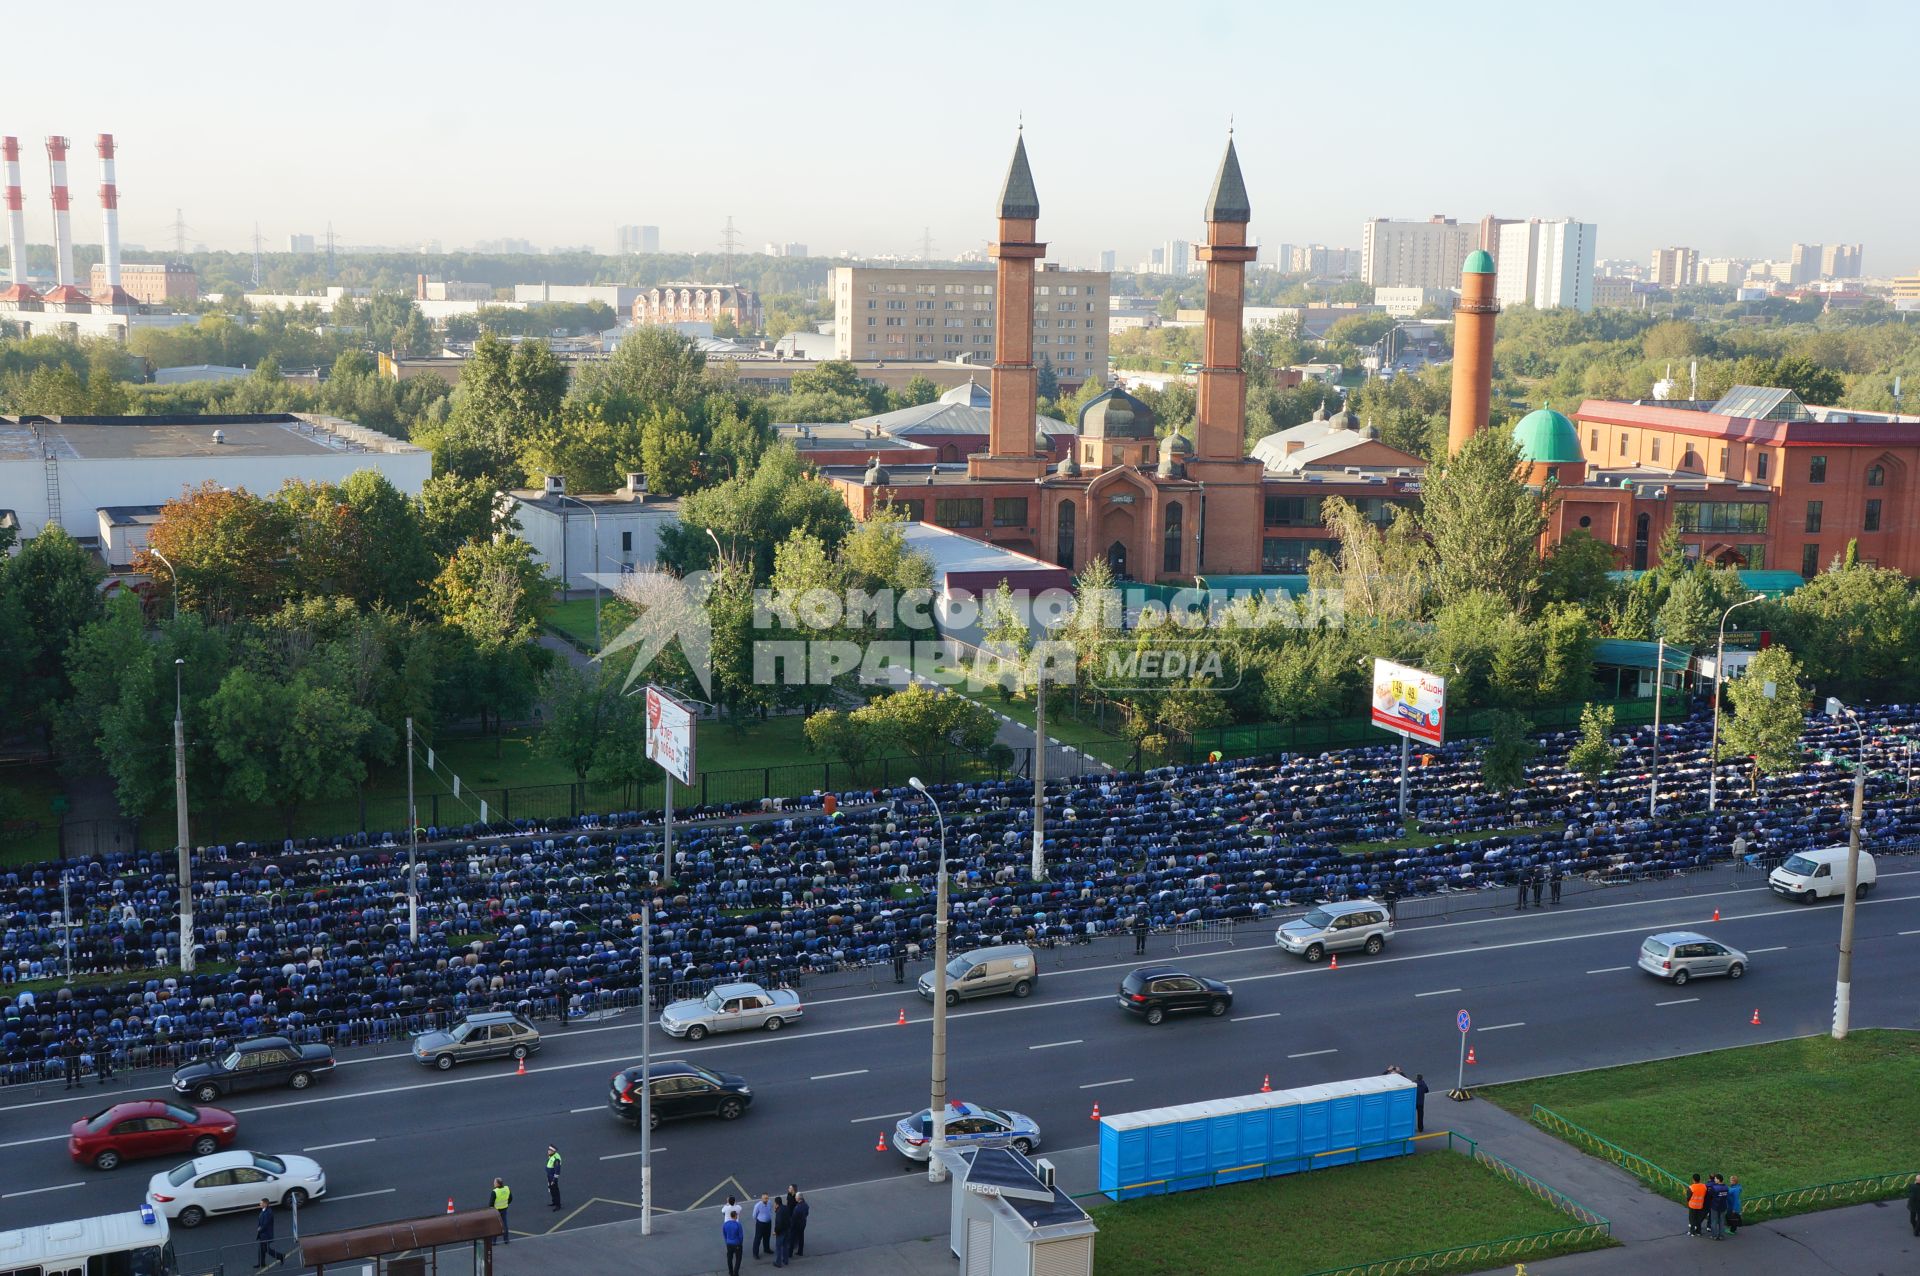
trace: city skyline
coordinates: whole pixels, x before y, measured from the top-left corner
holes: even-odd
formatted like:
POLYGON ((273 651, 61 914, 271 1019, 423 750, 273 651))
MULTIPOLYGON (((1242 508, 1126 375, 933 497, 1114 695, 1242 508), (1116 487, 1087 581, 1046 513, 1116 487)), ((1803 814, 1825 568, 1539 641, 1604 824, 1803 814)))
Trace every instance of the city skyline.
MULTIPOLYGON (((651 60, 646 94, 629 77, 581 70, 578 31, 593 26, 598 49, 708 47, 718 30, 699 14, 583 4, 579 21, 527 28, 507 5, 476 4, 450 25, 443 14, 345 4, 341 20, 278 35, 250 7, 192 3, 190 31, 148 34, 172 64, 286 69, 289 47, 315 73, 381 86, 377 93, 296 93, 297 75, 270 81, 241 111, 130 76, 104 76, 83 95, 35 95, 7 112, 0 131, 22 138, 29 240, 52 241, 41 139, 53 132, 74 139, 75 240, 99 240, 92 134, 116 134, 124 238, 156 250, 172 243, 175 209, 182 209, 190 243, 250 252, 256 225, 270 247, 333 227, 339 243, 460 246, 512 238, 614 251, 617 225, 657 225, 665 252, 719 252, 729 216, 742 246, 803 242, 818 256, 917 257, 928 234, 941 261, 984 250, 992 211, 965 193, 990 186, 1022 118, 1056 260, 1091 266, 1108 249, 1126 266, 1169 239, 1196 239, 1200 212, 1181 194, 1204 179, 1232 118, 1262 242, 1358 247, 1365 219, 1574 217, 1601 226, 1604 256, 1646 260, 1655 248, 1685 242, 1707 257, 1785 258, 1793 242, 1866 244, 1869 274, 1904 273, 1920 261, 1920 229, 1901 213, 1915 179, 1885 158, 1900 147, 1893 79, 1855 75, 1827 86, 1818 113, 1789 91, 1750 94, 1729 118, 1723 78, 1699 75, 1695 56, 1735 18, 1757 30, 1789 12, 1782 6, 1617 6, 1603 14, 1546 13, 1523 29, 1463 30, 1410 5, 1389 4, 1366 22, 1219 1, 1170 28, 1152 5, 1116 3, 1091 30, 1077 10, 1032 10, 988 0, 981 21, 957 28, 911 12, 885 24, 836 23, 830 37, 749 40, 751 25, 783 23, 785 11, 750 4, 737 12, 728 93, 712 94, 701 61, 651 60), (928 59, 980 68, 965 101, 927 137, 897 122, 883 97, 844 113, 791 111, 797 70, 905 69, 928 59), (1819 153, 1828 172, 1871 174, 1878 199, 1731 200, 1699 171, 1732 157, 1819 153), (1216 56, 1222 29, 1238 48, 1325 50, 1290 63, 1297 75, 1346 82, 1347 94, 1274 95, 1269 66, 1248 59, 1240 76, 1119 76, 1126 66, 1176 68, 1216 56), (1060 49, 1119 84, 1165 85, 1089 112, 1086 86, 1076 76, 1028 76, 995 34, 999 12, 1024 24, 1019 50, 1060 49), (1366 67, 1427 66, 1446 111, 1417 111, 1421 97, 1374 91, 1366 67), (1627 41, 1635 61, 1586 77, 1566 49, 1603 50, 1627 41), (1555 109, 1518 108, 1548 56, 1564 84, 1555 109), (514 19, 513 64, 498 65, 498 32, 514 19), (1371 55, 1357 71, 1338 52, 1364 37, 1371 55), (1515 75, 1460 76, 1463 65, 1515 68, 1515 75), (1447 137, 1414 130, 1426 117, 1452 122, 1447 137), (1712 119, 1712 151, 1687 140, 1712 119), (1114 199, 1116 168, 1130 180, 1127 199, 1114 199), (1641 40, 1653 18, 1671 38, 1641 40), (1204 100, 1176 85, 1208 83, 1204 100), (511 109, 520 93, 542 109, 511 109), (1149 56, 1137 35, 1157 30, 1149 56)), ((84 44, 96 27, 71 11, 43 7, 16 14, 22 47, 51 52, 84 44)), ((1891 5, 1854 9, 1857 26, 1905 21, 1891 5)))

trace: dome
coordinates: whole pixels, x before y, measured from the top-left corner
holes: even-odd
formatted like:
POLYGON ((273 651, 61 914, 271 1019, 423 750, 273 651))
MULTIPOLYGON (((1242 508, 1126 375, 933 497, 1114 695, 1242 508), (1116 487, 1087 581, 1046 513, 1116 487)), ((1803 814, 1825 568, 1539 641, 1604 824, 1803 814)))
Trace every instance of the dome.
POLYGON ((1579 463, 1584 460, 1576 429, 1567 417, 1549 408, 1541 408, 1527 414, 1513 428, 1513 436, 1520 449, 1523 463, 1531 464, 1562 464, 1579 463))
POLYGON ((1150 407, 1118 386, 1089 401, 1081 410, 1078 423, 1081 437, 1088 439, 1128 439, 1151 440, 1155 434, 1155 415, 1150 407))
POLYGON ((882 485, 890 483, 890 476, 887 471, 880 463, 878 457, 874 456, 870 460, 870 464, 863 477, 863 484, 868 485, 882 485))
POLYGON ((1058 477, 1071 478, 1078 477, 1081 471, 1071 447, 1055 468, 1054 472, 1058 477))
POLYGON ((1343 406, 1341 410, 1335 413, 1328 422, 1331 429, 1350 430, 1358 429, 1359 421, 1357 416, 1350 408, 1343 406))
POLYGON ((1311 422, 1325 422, 1328 418, 1327 408, 1324 396, 1315 410, 1309 419, 1311 422))
POLYGON ((990 391, 969 377, 967 382, 954 387, 939 396, 937 402, 981 408, 989 408, 991 401, 990 391))
POLYGON ((1474 251, 1466 259, 1462 269, 1464 274, 1496 274, 1494 262, 1490 254, 1483 249, 1474 251))
POLYGON ((1172 454, 1191 455, 1193 451, 1193 445, 1184 433, 1176 432, 1162 438, 1159 447, 1162 455, 1172 454))

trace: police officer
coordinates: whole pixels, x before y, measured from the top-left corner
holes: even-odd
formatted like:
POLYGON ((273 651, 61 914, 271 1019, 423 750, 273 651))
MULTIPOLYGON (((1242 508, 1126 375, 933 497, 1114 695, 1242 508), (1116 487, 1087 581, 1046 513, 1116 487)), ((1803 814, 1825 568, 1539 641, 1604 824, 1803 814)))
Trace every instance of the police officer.
POLYGON ((1527 903, 1528 879, 1529 873, 1523 868, 1518 871, 1516 878, 1517 892, 1516 910, 1525 910, 1527 903))
POLYGON ((1552 905, 1557 906, 1561 903, 1562 883, 1564 872, 1557 864, 1552 870, 1550 883, 1551 891, 1550 897, 1552 905))
POLYGON ((550 1209, 556 1211, 562 1208, 560 1196, 560 1175, 562 1159, 555 1146, 548 1144, 545 1165, 545 1171, 550 1200, 550 1209))
POLYGON ((491 1205, 499 1214, 503 1228, 502 1245, 510 1244, 510 1230, 508 1224, 508 1211, 511 1199, 511 1191, 500 1177, 496 1177, 491 1188, 491 1205))
POLYGON ((1533 906, 1537 909, 1542 906, 1542 901, 1545 885, 1545 879, 1549 871, 1544 865, 1533 870, 1531 874, 1531 886, 1533 906))
POLYGON ((895 981, 897 985, 904 984, 906 959, 904 944, 896 940, 892 946, 892 962, 895 981))
POLYGON ((1135 950, 1136 955, 1141 955, 1145 953, 1149 929, 1147 918, 1143 912, 1136 912, 1133 921, 1133 931, 1136 945, 1135 950))

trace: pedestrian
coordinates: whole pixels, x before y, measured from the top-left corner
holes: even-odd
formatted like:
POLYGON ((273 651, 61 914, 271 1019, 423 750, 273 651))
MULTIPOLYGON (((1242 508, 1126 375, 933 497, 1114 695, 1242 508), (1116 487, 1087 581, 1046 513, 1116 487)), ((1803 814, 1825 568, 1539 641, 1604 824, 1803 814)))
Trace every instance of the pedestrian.
POLYGON ((771 1228, 774 1215, 768 1194, 762 1193, 753 1208, 754 1234, 752 1254, 756 1260, 774 1252, 771 1236, 771 1228))
POLYGON ((1700 1175, 1695 1173, 1687 1189, 1686 1202, 1688 1213, 1687 1235, 1692 1236, 1699 1236, 1703 1234, 1702 1229, 1706 1214, 1706 1202, 1708 1190, 1700 1175))
POLYGON ((791 1258, 791 1235, 793 1200, 791 1196, 784 1196, 775 1199, 773 1218, 773 1239, 775 1255, 774 1267, 787 1266, 791 1258))
POLYGON ((1137 913, 1133 916, 1132 927, 1135 939, 1135 955, 1145 955, 1149 927, 1145 914, 1137 913))
POLYGON ((62 1048, 65 1065, 65 1088, 69 1090, 83 1084, 81 1069, 81 1060, 83 1049, 79 1034, 76 1033, 68 1038, 62 1048))
POLYGON ((511 1199, 511 1191, 499 1176, 493 1180, 491 1191, 491 1206, 498 1212, 502 1226, 502 1245, 510 1244, 510 1230, 508 1224, 508 1212, 511 1199))
POLYGON ((728 1276, 740 1276, 742 1257, 743 1229, 738 1217, 737 1209, 730 1209, 723 1219, 722 1234, 725 1251, 728 1276))
POLYGON ((1916 1175, 1914 1181, 1910 1185, 1907 1198, 1910 1222, 1914 1236, 1920 1236, 1920 1175, 1916 1175))
POLYGON ((1743 832, 1736 835, 1731 850, 1736 868, 1745 867, 1745 858, 1750 847, 1743 832))
POLYGON ((896 940, 892 947, 892 962, 896 985, 902 985, 905 981, 906 958, 904 945, 896 940))
MULTIPOLYGON (((1743 1190, 1737 1176, 1732 1176, 1727 1183, 1728 1198, 1727 1221, 1728 1235, 1736 1234, 1743 1222, 1742 1207, 1743 1190)), ((1920 1235, 1920 1227, 1916 1227, 1916 1235, 1920 1235)))
POLYGON ((1725 1217, 1728 1206, 1728 1197, 1724 1176, 1718 1173, 1710 1175, 1706 1202, 1709 1215, 1711 1233, 1714 1239, 1723 1240, 1725 1235, 1725 1217))
POLYGON ((803 1256, 807 1220, 810 1214, 810 1206, 802 1194, 796 1192, 793 1196, 793 1213, 791 1229, 792 1238, 791 1251, 794 1257, 803 1256))
POLYGON ((1522 911, 1526 908, 1528 876, 1523 868, 1517 875, 1517 888, 1516 911, 1522 911))
POLYGON ((275 1222, 271 1200, 263 1198, 260 1203, 260 1211, 257 1218, 256 1235, 257 1251, 255 1268, 265 1267, 270 1256, 276 1262, 284 1260, 285 1255, 273 1245, 275 1234, 275 1222))
POLYGON ((1425 1100, 1430 1088, 1425 1081, 1423 1073, 1416 1073, 1415 1081, 1416 1085, 1415 1101, 1416 1113, 1416 1133, 1424 1133, 1424 1108, 1425 1100))
POLYGON ((1397 905, 1398 891, 1393 882, 1389 881, 1384 887, 1382 898, 1387 910, 1389 921, 1397 921, 1397 905))
POLYGON ((730 1216, 738 1218, 740 1212, 736 1197, 730 1194, 726 1202, 721 1208, 723 1222, 730 1216))
POLYGON ((562 1158, 554 1145, 548 1145, 545 1166, 545 1170, 550 1199, 550 1209, 556 1211, 562 1208, 561 1200, 560 1181, 562 1158))
POLYGON ((1565 874, 1558 865, 1551 870, 1550 889, 1550 900, 1552 905, 1557 906, 1561 903, 1562 882, 1565 874))
POLYGON ((1548 871, 1545 867, 1535 868, 1531 874, 1531 886, 1533 907, 1538 910, 1542 905, 1542 898, 1545 886, 1545 879, 1548 871))
POLYGON ((563 1029, 569 1026, 571 1006, 572 989, 570 980, 564 979, 559 982, 558 993, 558 1007, 560 1023, 563 1029))

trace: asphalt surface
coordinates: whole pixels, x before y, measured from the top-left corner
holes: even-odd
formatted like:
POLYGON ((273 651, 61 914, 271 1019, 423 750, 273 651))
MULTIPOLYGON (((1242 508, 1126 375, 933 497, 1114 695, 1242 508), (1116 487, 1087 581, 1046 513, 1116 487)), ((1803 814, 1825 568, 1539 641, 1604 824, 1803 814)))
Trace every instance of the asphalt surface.
MULTIPOLYGON (((1385 954, 1314 967, 1258 942, 1176 959, 1236 988, 1232 1014, 1147 1027, 1113 1005, 1118 980, 1137 960, 1047 973, 1033 997, 964 1004, 949 1017, 949 1097, 1026 1112, 1041 1124, 1045 1151, 1089 1144, 1093 1103, 1108 1113, 1371 1074, 1393 1063, 1444 1091, 1455 1080, 1460 1009, 1472 1015, 1470 1086, 1823 1032, 1830 1020, 1840 906, 1788 904, 1769 895, 1759 874, 1739 874, 1716 894, 1589 893, 1557 910, 1500 911, 1404 925, 1385 954), (1643 935, 1680 927, 1700 929, 1750 953, 1754 967, 1743 980, 1699 980, 1677 989, 1632 967, 1643 935)), ((310 1092, 270 1091, 230 1100, 241 1121, 239 1148, 310 1155, 327 1169, 331 1195, 303 1210, 303 1232, 344 1227, 480 1205, 496 1173, 514 1187, 513 1231, 525 1235, 636 1218, 640 1196, 639 1134, 606 1111, 611 1075, 638 1060, 639 1020, 632 1016, 551 1033, 523 1077, 509 1063, 472 1064, 443 1075, 414 1065, 399 1046, 356 1053, 310 1092), (564 1153, 563 1211, 549 1211, 541 1167, 548 1142, 564 1153)), ((797 1183, 805 1190, 924 1172, 874 1142, 927 1100, 931 1008, 914 994, 909 987, 811 1000, 803 1025, 692 1044, 655 1036, 655 1058, 684 1058, 747 1077, 756 1095, 743 1120, 664 1123, 655 1136, 655 1207, 680 1210, 797 1183)), ((0 1228, 133 1208, 163 1161, 135 1162, 109 1174, 79 1168, 64 1151, 68 1123, 103 1105, 99 1090, 0 1105, 0 1228)), ((1853 1021, 1858 1027, 1920 1024, 1920 870, 1887 871, 1857 915, 1853 1021)), ((182 1253, 251 1241, 252 1217, 217 1219, 176 1239, 182 1253)), ((1148 958, 1176 961, 1169 942, 1155 937, 1148 958)))

